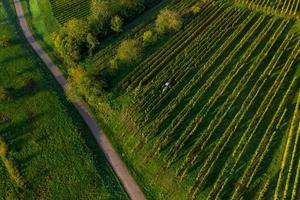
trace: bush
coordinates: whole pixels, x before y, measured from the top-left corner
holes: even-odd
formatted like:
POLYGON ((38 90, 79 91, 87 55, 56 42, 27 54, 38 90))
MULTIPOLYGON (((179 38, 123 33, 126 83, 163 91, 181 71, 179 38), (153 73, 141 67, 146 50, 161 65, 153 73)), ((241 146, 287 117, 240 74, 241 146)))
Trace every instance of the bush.
POLYGON ((0 123, 6 123, 11 122, 11 119, 6 113, 0 112, 0 123))
POLYGON ((149 30, 145 32, 144 32, 143 36, 143 40, 144 46, 148 46, 154 44, 157 40, 157 35, 150 30, 149 30))
POLYGON ((85 21, 77 19, 72 19, 65 23, 61 29, 57 32, 53 34, 54 45, 56 49, 60 54, 67 62, 72 63, 72 61, 77 61, 81 59, 81 53, 87 48, 88 44, 87 37, 89 34, 89 29, 88 25, 85 21))
POLYGON ((24 189, 25 187, 25 181, 24 181, 22 176, 21 175, 20 171, 18 169, 16 164, 14 160, 6 158, 7 159, 3 159, 3 161, 8 172, 14 181, 15 181, 19 188, 24 189))
POLYGON ((0 101, 3 101, 8 99, 9 97, 8 93, 6 89, 0 86, 0 101))
POLYGON ((68 97, 71 101, 77 101, 82 99, 82 98, 86 99, 91 98, 94 96, 98 96, 102 90, 102 87, 104 87, 103 83, 99 81, 94 81, 90 75, 80 66, 71 67, 68 71, 69 74, 68 83, 65 89, 66 93, 68 97))
POLYGON ((110 63, 110 68, 109 68, 111 73, 114 74, 115 74, 118 69, 120 62, 119 64, 120 60, 116 57, 114 57, 114 58, 110 60, 109 65, 110 63))
POLYGON ((195 15, 199 14, 201 11, 201 5, 198 3, 197 3, 191 7, 191 12, 195 15))
POLYGON ((117 32, 117 33, 122 31, 123 22, 122 18, 118 16, 114 16, 111 20, 111 29, 116 32, 117 32))
POLYGON ((10 40, 6 35, 2 35, 0 38, 0 47, 5 48, 9 46, 10 40))
POLYGON ((2 138, 0 136, 0 157, 2 158, 6 158, 7 157, 8 149, 6 144, 2 138))
POLYGON ((134 39, 129 39, 122 42, 117 50, 117 58, 121 59, 119 60, 121 61, 129 64, 134 62, 138 60, 141 56, 142 50, 141 46, 138 40, 134 39))
POLYGON ((175 31, 178 31, 182 26, 182 20, 179 14, 174 11, 167 9, 161 10, 155 22, 156 30, 159 34, 163 34, 175 31))

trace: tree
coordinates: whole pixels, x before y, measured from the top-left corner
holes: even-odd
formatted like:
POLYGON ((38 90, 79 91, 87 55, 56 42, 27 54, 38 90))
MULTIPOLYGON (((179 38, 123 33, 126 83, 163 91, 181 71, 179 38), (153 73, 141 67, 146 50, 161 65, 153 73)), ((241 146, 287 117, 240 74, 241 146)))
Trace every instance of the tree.
POLYGON ((91 5, 91 18, 95 19, 102 20, 106 21, 113 16, 113 12, 111 4, 107 1, 103 0, 92 0, 91 5))
POLYGON ((134 39, 129 39, 122 42, 117 50, 117 57, 122 61, 126 63, 131 63, 137 61, 141 56, 142 49, 140 44, 138 40, 134 39))
POLYGON ((145 9, 144 4, 144 0, 116 0, 116 4, 118 12, 120 12, 121 15, 125 17, 129 17, 137 13, 140 13, 145 9))
POLYGON ((148 46, 154 44, 157 40, 157 36, 153 31, 149 30, 143 33, 143 40, 144 46, 148 46))
POLYGON ((156 30, 159 34, 164 34, 169 32, 178 31, 182 26, 182 20, 179 14, 174 11, 167 9, 161 10, 155 22, 156 30))
POLYGON ((102 0, 92 0, 91 5, 91 14, 88 19, 89 25, 94 32, 94 34, 99 35, 99 34, 106 35, 109 27, 108 24, 110 19, 113 15, 114 11, 111 5, 108 1, 102 0))
POLYGON ((70 100, 75 101, 80 100, 83 98, 87 99, 93 96, 97 96, 98 92, 100 91, 96 86, 96 84, 85 70, 80 66, 71 67, 68 71, 69 76, 68 81, 68 83, 65 89, 67 95, 70 100))
POLYGON ((76 61, 80 60, 81 56, 81 52, 86 48, 87 44, 87 38, 89 31, 88 25, 85 21, 77 19, 72 19, 65 23, 61 29, 53 34, 54 45, 57 50, 64 59, 68 62, 76 61))
POLYGON ((111 29, 116 32, 121 32, 122 30, 123 23, 123 19, 122 18, 118 16, 114 16, 111 20, 111 29))

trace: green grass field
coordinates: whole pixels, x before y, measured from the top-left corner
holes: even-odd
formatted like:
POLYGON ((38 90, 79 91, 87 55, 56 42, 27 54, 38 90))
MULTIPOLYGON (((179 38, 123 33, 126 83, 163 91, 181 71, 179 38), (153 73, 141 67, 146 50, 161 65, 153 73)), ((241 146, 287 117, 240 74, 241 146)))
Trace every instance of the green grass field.
POLYGON ((0 136, 3 137, 8 147, 8 159, 13 159, 22 178, 26 183, 25 188, 19 187, 15 180, 11 175, 8 168, 4 165, 4 161, 0 158, 0 199, 10 198, 15 199, 127 199, 126 195, 101 151, 82 120, 73 107, 65 98, 62 90, 28 45, 19 29, 12 4, 6 1, 0 1, 0 35, 7 35, 10 39, 10 45, 6 48, 0 48, 0 86, 6 89, 9 99, 0 101, 0 136))
MULTIPOLYGON (((206 2, 199 15, 186 23, 184 28, 175 34, 161 37, 154 46, 145 50, 140 63, 121 70, 110 82, 111 89, 109 101, 102 107, 92 105, 101 125, 109 136, 149 199, 238 199, 297 199, 300 190, 299 179, 300 155, 299 122, 299 60, 300 44, 299 39, 298 0, 282 1, 252 1, 222 1, 214 0, 206 2), (163 84, 171 82, 172 87, 163 92, 163 84)), ((143 32, 153 27, 158 12, 164 8, 170 8, 182 14, 198 1, 182 0, 167 0, 157 5, 125 27, 123 32, 112 36, 101 42, 100 50, 93 56, 89 57, 82 63, 89 72, 95 73, 106 67, 122 41, 128 38, 140 38, 143 32)))

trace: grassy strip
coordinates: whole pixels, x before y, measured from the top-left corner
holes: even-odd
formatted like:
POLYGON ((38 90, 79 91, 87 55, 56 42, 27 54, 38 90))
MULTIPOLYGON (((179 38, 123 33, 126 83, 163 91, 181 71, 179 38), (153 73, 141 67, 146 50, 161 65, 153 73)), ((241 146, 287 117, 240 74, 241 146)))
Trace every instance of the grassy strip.
POLYGON ((0 137, 0 156, 9 174, 12 179, 21 190, 22 188, 22 190, 26 188, 26 186, 25 182, 22 177, 20 171, 19 171, 15 161, 14 162, 13 158, 8 155, 8 149, 7 145, 2 137, 0 137))
MULTIPOLYGON (((21 199, 35 199, 39 198, 52 199, 128 199, 111 168, 85 124, 73 107, 65 98, 63 91, 46 69, 30 47, 20 31, 12 3, 2 0, 0 10, 0 35, 4 34, 10 37, 10 43, 8 47, 0 50, 0 85, 7 90, 10 100, 1 101, 0 106, 1 113, 0 128, 1 135, 8 141, 8 145, 13 153, 14 159, 22 170, 22 174, 28 185, 21 199)), ((7 190, 1 191, 0 197, 5 197, 11 188, 7 187, 7 190)))

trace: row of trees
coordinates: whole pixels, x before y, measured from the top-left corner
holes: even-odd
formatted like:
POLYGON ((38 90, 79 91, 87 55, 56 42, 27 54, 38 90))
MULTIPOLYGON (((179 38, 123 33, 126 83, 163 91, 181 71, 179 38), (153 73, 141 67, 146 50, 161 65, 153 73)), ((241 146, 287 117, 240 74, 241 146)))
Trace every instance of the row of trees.
POLYGON ((92 53, 95 48, 99 45, 99 41, 108 35, 109 33, 114 32, 118 33, 122 31, 123 26, 127 19, 136 15, 144 11, 144 0, 116 0, 112 1, 104 0, 92 0, 91 5, 91 15, 85 20, 78 19, 74 19, 70 20, 63 25, 58 32, 53 33, 53 39, 55 48, 68 64, 79 61, 86 52, 92 53))
MULTIPOLYGON (((68 64, 72 64, 75 62, 79 61, 86 52, 92 53, 95 48, 99 45, 99 37, 88 21, 79 19, 71 19, 61 27, 59 31, 55 32, 53 35, 53 40, 55 48, 68 64)), ((182 21, 180 15, 173 11, 167 9, 162 11, 161 11, 156 20, 155 24, 155 28, 152 30, 148 30, 143 34, 141 39, 130 39, 125 41, 121 43, 117 51, 117 58, 113 58, 122 62, 131 63, 138 60, 142 51, 142 46, 148 46, 154 44, 157 40, 158 36, 161 35, 172 32, 177 31, 182 27, 182 21)), ((121 31, 123 22, 121 18, 117 16, 111 17, 111 29, 117 32, 121 31)), ((103 15, 99 14, 98 18, 103 15)), ((100 1, 102 3, 106 1, 100 1)))
MULTIPOLYGON (((124 26, 130 18, 141 12, 145 9, 145 4, 144 0, 117 0, 110 2, 103 0, 93 0, 91 5, 92 9, 91 15, 87 20, 77 19, 73 19, 65 23, 57 32, 53 34, 53 39, 55 48, 69 66, 76 66, 69 68, 68 72, 69 76, 68 84, 66 88, 66 92, 71 100, 76 100, 84 98, 84 100, 90 101, 98 98, 107 87, 106 77, 95 76, 90 74, 76 63, 82 59, 83 55, 90 54, 96 49, 102 39, 108 34, 114 32, 118 33, 122 31, 124 26)), ((135 64, 141 59, 144 48, 148 48, 156 43, 163 35, 170 34, 178 31, 182 28, 183 24, 182 16, 175 11, 168 9, 163 9, 158 15, 152 27, 136 37, 124 40, 117 48, 115 56, 112 56, 111 61, 106 65, 109 73, 114 72, 121 67, 135 64)))
POLYGON ((121 32, 123 24, 127 22, 131 18, 144 11, 145 7, 145 3, 144 0, 116 0, 112 1, 104 0, 92 0, 91 7, 91 14, 88 19, 89 23, 93 30, 94 34, 101 36, 105 36, 112 31, 117 32, 121 32))
POLYGON ((126 40, 122 42, 117 50, 117 54, 115 59, 118 59, 122 63, 131 64, 137 62, 141 58, 141 54, 143 50, 143 47, 148 47, 156 43, 159 37, 165 34, 175 32, 181 29, 182 25, 182 20, 179 14, 169 9, 165 9, 160 12, 156 19, 154 28, 148 30, 144 32, 142 36, 135 38, 126 40))

